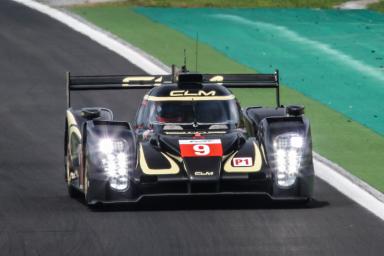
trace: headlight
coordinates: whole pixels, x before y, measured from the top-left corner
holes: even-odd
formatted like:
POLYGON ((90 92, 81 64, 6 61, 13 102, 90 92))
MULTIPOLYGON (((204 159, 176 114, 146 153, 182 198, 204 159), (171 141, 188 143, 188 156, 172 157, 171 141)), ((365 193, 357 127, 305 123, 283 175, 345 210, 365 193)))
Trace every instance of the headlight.
POLYGON ((128 148, 127 141, 120 139, 105 138, 100 140, 98 144, 98 148, 100 153, 102 167, 106 173, 110 178, 110 185, 113 189, 120 190, 125 190, 129 187, 128 170, 129 165, 127 152, 128 148))
POLYGON ((287 187, 293 185, 296 180, 299 170, 302 154, 304 143, 304 139, 301 135, 294 133, 287 133, 276 137, 273 144, 275 151, 275 157, 277 172, 277 182, 279 186, 287 187))
POLYGON ((99 143, 98 147, 100 152, 106 154, 110 154, 116 152, 124 152, 126 149, 126 141, 122 139, 115 140, 108 138, 104 138, 100 140, 99 143))

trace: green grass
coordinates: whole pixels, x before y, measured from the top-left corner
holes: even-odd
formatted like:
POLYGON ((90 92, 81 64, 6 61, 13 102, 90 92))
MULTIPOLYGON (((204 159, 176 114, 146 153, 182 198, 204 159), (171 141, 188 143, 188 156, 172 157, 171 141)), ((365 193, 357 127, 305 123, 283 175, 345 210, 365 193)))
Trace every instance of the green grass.
POLYGON ((345 1, 343 0, 125 0, 127 1, 113 3, 93 4, 100 6, 135 6, 158 7, 217 7, 221 8, 236 7, 242 8, 253 7, 267 7, 294 8, 292 7, 301 8, 330 8, 345 1))
POLYGON ((372 4, 368 6, 369 8, 370 9, 381 12, 384 12, 384 1, 382 0, 380 2, 373 4, 372 4))
MULTIPOLYGON (((353 121, 323 105, 285 86, 282 86, 282 104, 300 103, 306 106, 306 114, 311 119, 314 145, 316 151, 330 160, 340 165, 378 189, 384 192, 384 159, 383 155, 384 143, 384 138, 365 127, 353 121)), ((84 7, 71 9, 102 28, 108 30, 159 59, 168 65, 175 64, 181 65, 183 58, 183 49, 187 49, 189 67, 195 67, 194 56, 195 44, 194 40, 163 25, 153 22, 147 18, 136 13, 130 7, 101 7, 89 8, 84 7)), ((206 72, 220 72, 224 73, 235 72, 243 73, 256 71, 237 63, 205 44, 199 44, 199 70, 206 72)), ((273 104, 274 96, 272 92, 266 92, 262 90, 239 90, 234 91, 244 106, 273 104)))

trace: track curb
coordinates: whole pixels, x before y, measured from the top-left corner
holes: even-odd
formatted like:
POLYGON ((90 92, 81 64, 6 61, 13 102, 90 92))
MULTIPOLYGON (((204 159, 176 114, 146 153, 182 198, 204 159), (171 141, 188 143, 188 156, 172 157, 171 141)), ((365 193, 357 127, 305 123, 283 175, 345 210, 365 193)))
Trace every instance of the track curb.
POLYGON ((313 152, 313 156, 315 160, 322 163, 341 175, 370 194, 371 195, 384 204, 384 194, 367 183, 359 178, 355 176, 336 163, 332 162, 319 154, 315 152, 313 152))

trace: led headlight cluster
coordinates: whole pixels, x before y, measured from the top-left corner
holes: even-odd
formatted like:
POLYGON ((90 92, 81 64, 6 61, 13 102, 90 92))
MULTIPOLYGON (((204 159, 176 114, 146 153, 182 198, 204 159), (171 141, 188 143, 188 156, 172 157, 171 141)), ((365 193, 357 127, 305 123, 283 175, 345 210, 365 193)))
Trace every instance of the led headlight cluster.
POLYGON ((103 138, 99 142, 98 147, 101 154, 101 161, 103 168, 106 173, 110 178, 110 184, 111 188, 118 190, 125 190, 129 187, 128 171, 128 167, 129 167, 127 151, 128 151, 128 146, 126 141, 122 139, 103 138))
POLYGON ((304 143, 304 139, 301 135, 294 133, 286 133, 288 134, 283 134, 276 137, 273 144, 275 151, 275 159, 277 171, 277 182, 279 186, 286 187, 293 185, 298 175, 302 154, 304 143))

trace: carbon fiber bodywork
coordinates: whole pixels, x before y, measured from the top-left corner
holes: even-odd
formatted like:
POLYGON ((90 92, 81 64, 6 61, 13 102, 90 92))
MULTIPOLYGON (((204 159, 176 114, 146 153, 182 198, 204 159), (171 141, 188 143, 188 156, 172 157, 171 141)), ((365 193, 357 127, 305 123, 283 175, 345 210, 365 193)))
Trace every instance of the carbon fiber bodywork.
POLYGON ((132 123, 114 121, 112 111, 101 108, 90 108, 75 110, 71 108, 67 109, 65 144, 66 173, 65 175, 70 195, 74 196, 80 192, 84 194, 88 204, 119 202, 137 202, 146 197, 169 196, 198 196, 267 195, 274 199, 306 200, 312 198, 314 177, 312 158, 312 145, 309 121, 300 112, 292 114, 294 110, 283 107, 273 108, 255 107, 241 110, 238 104, 233 105, 231 111, 238 116, 238 122, 225 124, 185 123, 178 125, 166 122, 148 122, 149 101, 174 102, 181 101, 185 102, 208 101, 234 100, 232 93, 220 83, 206 85, 202 83, 186 88, 173 83, 152 88, 145 96, 136 118, 132 123), (277 165, 275 140, 278 136, 293 133, 303 138, 302 151, 295 181, 288 186, 283 186, 277 182, 277 165), (111 174, 100 151, 100 141, 107 138, 124 142, 125 165, 127 184, 121 187, 111 186, 111 174))

